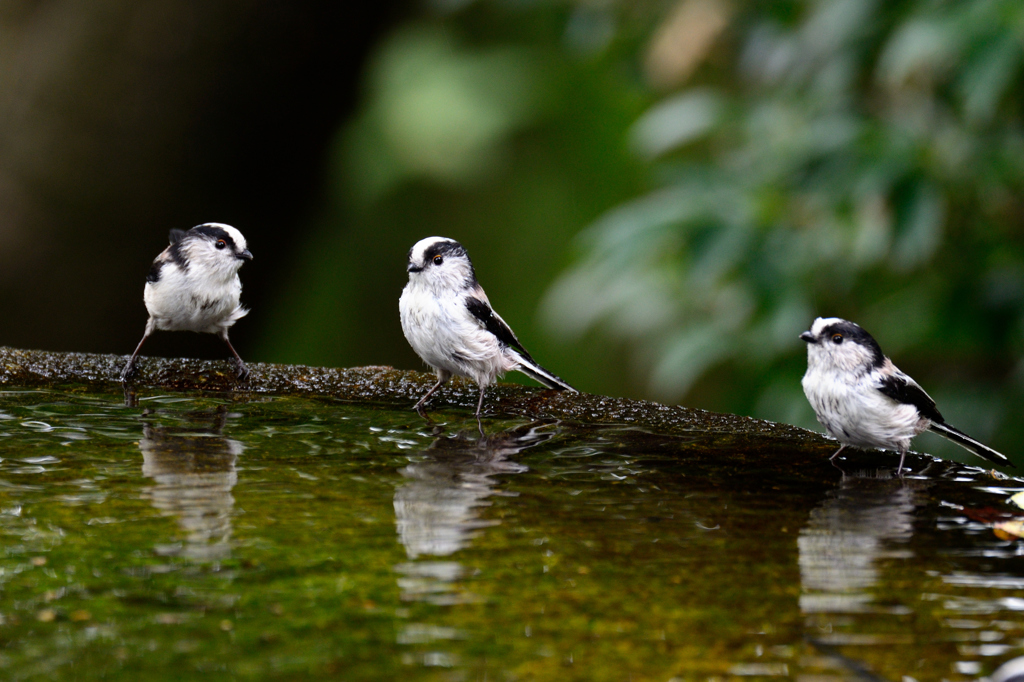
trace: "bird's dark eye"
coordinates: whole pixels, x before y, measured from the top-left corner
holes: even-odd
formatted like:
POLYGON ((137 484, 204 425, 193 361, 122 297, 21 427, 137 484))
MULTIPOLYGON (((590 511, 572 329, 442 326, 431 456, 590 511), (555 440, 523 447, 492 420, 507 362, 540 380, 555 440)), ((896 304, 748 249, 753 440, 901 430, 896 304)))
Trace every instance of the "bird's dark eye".
POLYGON ((435 255, 432 260, 434 265, 440 266, 443 262, 443 257, 440 255, 435 255))
POLYGON ((215 246, 218 250, 223 249, 227 246, 227 244, 225 240, 221 239, 221 240, 216 241, 215 246))
POLYGON ((842 343, 844 339, 843 335, 837 333, 832 336, 831 339, 833 343, 838 345, 842 343))

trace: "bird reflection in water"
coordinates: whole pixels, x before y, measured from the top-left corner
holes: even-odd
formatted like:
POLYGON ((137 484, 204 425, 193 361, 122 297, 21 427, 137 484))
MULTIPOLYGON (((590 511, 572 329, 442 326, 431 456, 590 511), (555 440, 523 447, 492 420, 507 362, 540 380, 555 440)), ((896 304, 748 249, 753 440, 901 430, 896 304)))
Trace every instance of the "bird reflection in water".
POLYGON ((180 556, 199 561, 218 561, 230 557, 231 516, 235 501, 231 492, 237 482, 236 459, 244 450, 242 443, 222 436, 229 414, 225 409, 214 412, 196 412, 185 415, 187 422, 179 426, 157 426, 146 423, 139 445, 143 456, 142 474, 154 480, 155 484, 143 492, 155 508, 168 516, 174 517, 186 535, 184 542, 157 546, 157 553, 166 556, 180 556))
POLYGON ((893 478, 886 469, 843 476, 837 488, 828 493, 823 503, 811 512, 807 525, 801 530, 798 540, 799 562, 802 587, 800 607, 805 614, 850 613, 899 609, 904 607, 883 607, 873 604, 872 589, 879 580, 879 560, 911 558, 912 553, 907 545, 913 534, 914 512, 918 505, 920 492, 928 485, 927 480, 893 478))
MULTIPOLYGON (((497 520, 480 519, 480 509, 489 505, 488 498, 494 495, 515 495, 500 490, 495 475, 524 473, 527 466, 508 460, 509 456, 550 439, 555 434, 547 429, 554 422, 536 422, 494 435, 475 438, 463 433, 438 438, 428 449, 415 456, 413 462, 398 471, 407 481, 395 491, 394 506, 398 536, 411 561, 425 557, 448 557, 468 546, 483 528, 499 524, 497 520)), ((404 599, 426 601, 438 604, 460 603, 472 599, 472 595, 455 593, 454 583, 464 574, 461 564, 454 561, 429 561, 419 560, 401 564, 395 568, 403 576, 398 581, 404 599)))

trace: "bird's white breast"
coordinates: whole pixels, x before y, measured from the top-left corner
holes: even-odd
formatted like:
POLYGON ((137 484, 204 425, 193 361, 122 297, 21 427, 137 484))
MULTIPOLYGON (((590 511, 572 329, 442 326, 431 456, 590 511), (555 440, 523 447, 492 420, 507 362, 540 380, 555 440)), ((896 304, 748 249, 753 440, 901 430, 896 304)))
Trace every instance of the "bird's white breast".
POLYGON ((851 372, 844 369, 830 369, 812 361, 802 381, 803 390, 819 421, 833 437, 845 444, 863 448, 881 448, 899 450, 908 446, 911 438, 927 427, 927 422, 923 422, 915 406, 898 402, 882 393, 875 385, 876 379, 870 372, 851 372))
POLYGON ((147 282, 144 294, 145 304, 150 315, 154 318, 157 329, 217 333, 229 327, 249 312, 240 306, 241 282, 236 272, 226 277, 219 273, 211 273, 206 275, 194 265, 185 271, 173 263, 165 263, 160 272, 160 279, 156 282, 147 282))
POLYGON ((482 327, 482 323, 467 310, 462 291, 439 292, 422 284, 414 276, 406 286, 400 299, 400 312, 403 331, 412 348, 430 367, 470 378, 482 386, 491 385, 497 376, 512 367, 496 337, 482 327))

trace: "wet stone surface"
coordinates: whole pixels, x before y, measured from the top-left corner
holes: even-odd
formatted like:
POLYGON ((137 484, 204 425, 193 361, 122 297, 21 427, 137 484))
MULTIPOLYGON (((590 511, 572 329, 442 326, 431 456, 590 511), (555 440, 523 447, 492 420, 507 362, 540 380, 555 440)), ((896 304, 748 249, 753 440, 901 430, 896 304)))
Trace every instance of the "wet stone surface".
MULTIPOLYGON (((434 375, 379 366, 344 369, 250 363, 251 376, 245 383, 237 383, 233 366, 226 362, 183 359, 140 358, 139 371, 132 383, 135 393, 155 389, 184 391, 191 390, 226 393, 240 398, 264 395, 304 395, 409 408, 436 382, 434 375)), ((748 434, 759 437, 781 437, 816 443, 826 449, 833 446, 816 434, 791 426, 689 408, 587 394, 574 394, 508 384, 488 388, 485 410, 491 414, 575 420, 582 422, 637 424, 664 432, 709 431, 748 434)), ((0 347, 0 385, 59 387, 71 384, 83 384, 108 391, 120 386, 118 378, 128 356, 28 351, 0 347)), ((473 383, 456 378, 430 400, 429 410, 454 407, 475 409, 479 393, 473 383)))
MULTIPOLYGON (((146 360, 134 405, 128 406, 115 382, 120 359, 94 355, 75 365, 18 364, 8 351, 0 394, 0 679, 249 679, 444 680, 975 680, 1024 653, 1024 512, 1009 501, 1024 485, 990 470, 918 456, 911 459, 912 475, 894 478, 895 455, 863 452, 829 465, 830 442, 790 427, 657 405, 508 387, 495 392, 482 438, 472 417, 473 387, 456 388, 425 421, 408 408, 429 377, 382 368, 329 372, 286 367, 246 390, 199 390, 174 368, 146 360), (325 395, 295 387, 305 381, 340 392, 325 395), (370 392, 361 401, 345 390, 370 392)), ((195 365, 216 386, 227 364, 195 365)))

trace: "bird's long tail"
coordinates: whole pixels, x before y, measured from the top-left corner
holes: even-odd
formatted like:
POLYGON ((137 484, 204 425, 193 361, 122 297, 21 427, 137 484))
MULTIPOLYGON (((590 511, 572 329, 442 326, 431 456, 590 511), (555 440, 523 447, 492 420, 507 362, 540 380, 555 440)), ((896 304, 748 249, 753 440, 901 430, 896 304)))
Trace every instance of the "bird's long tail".
POLYGON ((576 393, 578 391, 556 375, 545 369, 531 360, 519 355, 516 369, 539 382, 549 388, 557 390, 563 390, 576 393))
POLYGON ((978 456, 998 464, 1014 467, 1013 463, 1004 455, 979 442, 951 425, 933 422, 929 428, 934 432, 974 453, 978 456))

